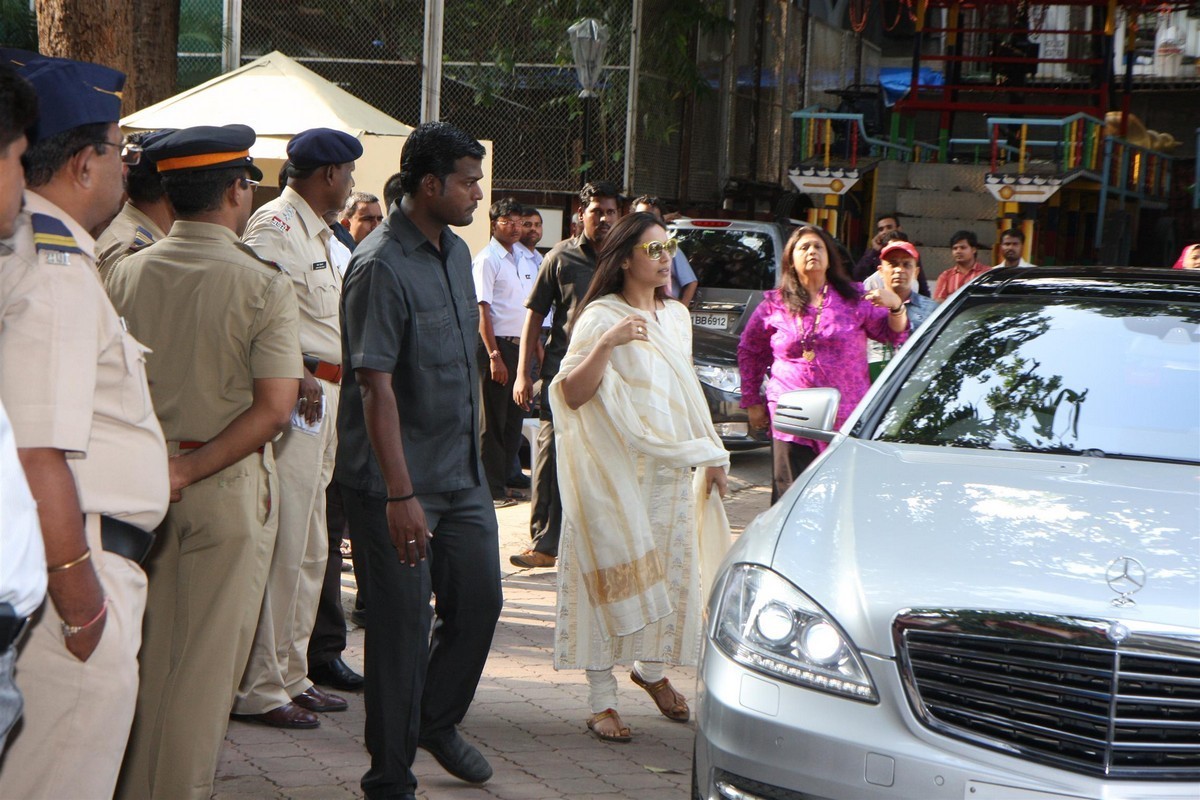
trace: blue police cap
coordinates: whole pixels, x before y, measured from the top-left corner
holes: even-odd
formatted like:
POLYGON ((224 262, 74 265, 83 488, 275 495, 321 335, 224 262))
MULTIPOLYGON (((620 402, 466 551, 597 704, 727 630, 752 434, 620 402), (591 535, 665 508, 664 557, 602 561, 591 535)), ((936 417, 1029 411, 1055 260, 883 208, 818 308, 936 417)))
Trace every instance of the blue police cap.
POLYGON ((32 84, 39 100, 39 118, 30 138, 32 144, 48 139, 60 133, 89 124, 118 122, 125 76, 119 71, 95 64, 64 59, 44 58, 31 61, 18 69, 18 73, 32 84))
POLYGON ((231 124, 223 126, 197 126, 174 131, 153 139, 144 149, 144 154, 155 163, 159 173, 166 174, 236 167, 245 167, 254 180, 262 180, 263 174, 250 157, 249 148, 255 143, 256 135, 253 129, 245 125, 231 124))
POLYGON ((0 47, 0 62, 8 65, 15 69, 19 69, 39 61, 51 60, 49 58, 38 53, 22 49, 6 47, 0 47))
POLYGON ((363 147, 357 138, 344 132, 328 128, 314 128, 297 133, 289 142, 286 149, 289 161, 297 168, 303 170, 331 164, 341 164, 357 160, 363 154, 363 147))

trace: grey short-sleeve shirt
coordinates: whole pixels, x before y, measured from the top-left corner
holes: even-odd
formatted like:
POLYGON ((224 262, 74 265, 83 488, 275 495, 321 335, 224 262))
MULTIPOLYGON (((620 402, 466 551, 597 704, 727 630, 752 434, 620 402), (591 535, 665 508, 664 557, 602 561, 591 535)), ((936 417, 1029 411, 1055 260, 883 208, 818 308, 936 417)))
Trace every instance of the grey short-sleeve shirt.
POLYGON ((386 485, 368 439, 361 393, 353 371, 362 368, 390 373, 400 416, 403 450, 416 494, 442 493, 481 485, 483 479, 478 450, 477 372, 475 354, 479 315, 472 279, 470 254, 464 241, 448 229, 442 231, 440 254, 396 204, 379 231, 356 248, 343 285, 341 320, 344 370, 338 420, 338 451, 335 478, 339 483, 374 494, 386 495, 386 485))

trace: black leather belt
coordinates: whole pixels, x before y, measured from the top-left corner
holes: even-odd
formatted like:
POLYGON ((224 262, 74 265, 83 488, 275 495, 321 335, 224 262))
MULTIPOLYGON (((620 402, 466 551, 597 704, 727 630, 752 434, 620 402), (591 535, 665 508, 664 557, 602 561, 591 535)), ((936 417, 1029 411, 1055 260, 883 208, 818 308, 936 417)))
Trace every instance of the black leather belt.
POLYGON ((0 655, 19 641, 29 621, 29 617, 18 617, 11 603, 0 603, 0 655))
POLYGON ((497 336, 494 338, 498 341, 505 341, 514 344, 519 345, 521 340, 519 336, 497 336))
POLYGON ((101 515, 101 539, 104 550, 141 564, 149 553, 155 538, 152 532, 145 531, 133 525, 117 519, 101 515))

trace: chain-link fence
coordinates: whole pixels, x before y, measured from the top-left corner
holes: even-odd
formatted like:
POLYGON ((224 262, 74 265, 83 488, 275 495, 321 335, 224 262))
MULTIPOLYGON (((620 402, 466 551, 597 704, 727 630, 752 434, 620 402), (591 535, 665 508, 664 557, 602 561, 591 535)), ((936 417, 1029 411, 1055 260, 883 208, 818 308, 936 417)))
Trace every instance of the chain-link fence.
MULTIPOLYGON (((576 192, 581 182, 585 118, 590 122, 588 177, 624 184, 632 4, 605 5, 562 0, 533 4, 511 1, 449 0, 445 5, 440 118, 493 143, 493 186, 502 191, 576 192), (608 26, 607 66, 596 98, 584 109, 567 38, 566 28, 581 16, 596 16, 608 26)), ((274 0, 243 0, 238 20, 225 20, 223 0, 181 0, 179 88, 191 87, 220 73, 223 53, 232 46, 243 64, 276 49, 398 120, 415 126, 421 119, 421 62, 423 57, 425 17, 423 3, 367 0, 351 3, 316 0, 285 4, 274 0), (237 42, 230 42, 225 31, 241 31, 237 42)), ((664 153, 656 146, 664 139, 650 136, 645 164, 669 164, 668 182, 677 180, 678 151, 664 153)))

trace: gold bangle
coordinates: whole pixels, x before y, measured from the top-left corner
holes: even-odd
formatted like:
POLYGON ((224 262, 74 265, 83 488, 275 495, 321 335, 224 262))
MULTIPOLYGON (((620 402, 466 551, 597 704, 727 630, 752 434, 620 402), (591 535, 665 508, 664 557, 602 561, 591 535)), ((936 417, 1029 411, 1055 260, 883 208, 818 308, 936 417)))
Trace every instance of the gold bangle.
POLYGON ((88 548, 82 555, 72 560, 60 565, 46 568, 48 573, 56 573, 68 570, 83 563, 91 558, 91 552, 88 548))

